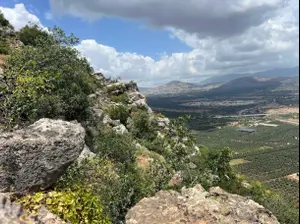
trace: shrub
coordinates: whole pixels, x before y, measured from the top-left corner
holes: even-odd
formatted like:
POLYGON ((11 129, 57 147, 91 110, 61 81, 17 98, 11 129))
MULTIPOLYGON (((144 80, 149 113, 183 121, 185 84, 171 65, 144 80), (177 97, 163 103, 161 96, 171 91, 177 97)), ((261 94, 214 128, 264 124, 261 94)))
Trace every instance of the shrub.
POLYGON ((125 167, 126 169, 130 167, 134 164, 135 160, 135 155, 136 149, 134 144, 133 141, 129 135, 120 135, 116 134, 113 132, 105 132, 107 133, 103 133, 96 139, 95 148, 96 151, 100 156, 108 158, 113 161, 120 165, 125 167))
POLYGON ((1 37, 0 38, 0 54, 4 54, 5 55, 9 54, 10 50, 10 47, 6 39, 1 37))
POLYGON ((19 31, 18 35, 21 42, 25 45, 29 45, 34 46, 38 45, 40 41, 43 41, 48 38, 51 38, 49 34, 36 24, 29 24, 31 25, 27 25, 19 31))
POLYGON ((114 120, 120 120, 121 123, 125 125, 126 125, 127 121, 128 118, 130 114, 129 111, 128 107, 122 104, 117 104, 119 105, 110 105, 110 106, 106 108, 106 113, 114 120))
POLYGON ((116 96, 114 95, 111 96, 111 100, 118 103, 128 104, 129 102, 129 98, 127 94, 125 93, 121 94, 116 96))
POLYGON ((80 165, 74 164, 71 166, 57 184, 59 190, 67 188, 73 189, 74 186, 83 185, 88 186, 92 191, 94 195, 98 197, 103 207, 103 211, 110 219, 114 223, 119 223, 124 222, 125 216, 130 208, 145 196, 149 196, 149 192, 154 192, 152 181, 150 185, 148 180, 154 181, 150 178, 146 178, 144 174, 141 170, 131 166, 130 169, 125 169, 117 165, 106 159, 103 159, 98 156, 96 158, 83 161, 80 165))
POLYGON ((5 18, 2 12, 0 10, 0 25, 4 27, 7 26, 11 25, 10 24, 9 21, 5 18))
POLYGON ((35 47, 29 46, 24 46, 17 50, 8 58, 4 75, 7 81, 7 83, 4 102, 0 105, 3 112, 3 116, 8 124, 14 124, 24 122, 33 122, 41 117, 60 118, 68 120, 77 120, 81 121, 87 118, 89 114, 88 105, 88 95, 93 91, 92 87, 94 82, 91 75, 92 69, 86 59, 79 57, 79 52, 72 47, 77 42, 71 37, 67 37, 59 28, 53 29, 51 38, 41 39, 39 45, 35 47))
POLYGON ((151 120, 149 115, 146 111, 140 110, 138 110, 138 111, 132 114, 132 121, 130 129, 134 136, 138 138, 150 140, 154 140, 156 137, 154 126, 151 120))
POLYGON ((92 191, 88 188, 84 187, 79 187, 75 190, 67 189, 63 191, 52 191, 47 193, 39 192, 33 195, 29 195, 22 198, 18 201, 29 211, 35 213, 43 204, 52 212, 57 215, 65 221, 76 224, 92 223, 95 224, 108 224, 111 222, 103 214, 103 210, 102 206, 99 202, 99 199, 93 195, 92 191))

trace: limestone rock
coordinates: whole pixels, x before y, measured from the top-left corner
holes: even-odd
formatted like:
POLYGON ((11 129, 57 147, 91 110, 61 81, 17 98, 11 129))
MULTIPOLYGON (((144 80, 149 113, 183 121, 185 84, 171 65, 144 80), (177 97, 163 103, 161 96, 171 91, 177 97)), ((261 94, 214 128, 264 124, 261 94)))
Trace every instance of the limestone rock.
POLYGON ((130 100, 134 101, 133 102, 141 99, 145 99, 145 96, 139 92, 137 91, 129 93, 129 96, 130 100))
POLYGON ((150 108, 146 102, 146 99, 140 99, 135 101, 130 105, 133 107, 135 107, 139 109, 143 109, 147 111, 149 114, 153 112, 151 108, 150 108))
POLYGON ((52 213, 46 208, 44 206, 39 209, 37 215, 35 217, 28 215, 22 210, 21 205, 17 204, 18 203, 11 202, 9 194, 1 194, 0 192, 0 224, 67 224, 58 217, 52 213))
POLYGON ((85 130, 78 122, 67 122, 59 120, 42 119, 27 128, 10 133, 0 133, 0 192, 14 192, 33 191, 51 186, 79 156, 83 149, 85 144, 85 130))
POLYGON ((91 149, 89 149, 89 148, 86 144, 83 150, 77 159, 77 161, 79 164, 84 160, 86 159, 93 158, 97 155, 89 150, 91 149))
POLYGON ((109 115, 105 115, 103 120, 103 124, 107 124, 113 127, 115 127, 121 125, 121 124, 120 120, 112 120, 109 115))
POLYGON ((114 127, 113 130, 114 130, 116 134, 123 135, 128 133, 128 131, 126 127, 122 124, 119 125, 114 127))
POLYGON ((42 206, 38 211, 38 213, 36 219, 40 222, 38 223, 47 224, 65 224, 67 223, 63 221, 58 217, 49 211, 46 207, 42 206))
POLYGON ((240 196, 227 193, 219 188, 212 188, 209 192, 205 191, 201 185, 197 185, 196 187, 188 189, 183 188, 181 193, 173 191, 160 191, 153 197, 149 198, 145 198, 129 211, 126 217, 126 224, 151 224, 155 223, 174 224, 186 223, 187 224, 232 224, 236 223, 251 224, 279 224, 275 216, 269 211, 257 203, 253 201, 240 196))
POLYGON ((23 213, 22 209, 20 205, 12 202, 11 201, 8 194, 1 194, 0 192, 0 224, 18 224, 23 223, 30 224, 34 224, 38 223, 34 218, 30 217, 23 213))
POLYGON ((183 173, 180 171, 179 171, 175 173, 171 179, 168 184, 168 186, 172 187, 175 186, 180 186, 182 184, 183 180, 183 173))
POLYGON ((156 122, 158 127, 164 130, 169 130, 170 120, 168 118, 156 117, 155 118, 155 122, 156 122))

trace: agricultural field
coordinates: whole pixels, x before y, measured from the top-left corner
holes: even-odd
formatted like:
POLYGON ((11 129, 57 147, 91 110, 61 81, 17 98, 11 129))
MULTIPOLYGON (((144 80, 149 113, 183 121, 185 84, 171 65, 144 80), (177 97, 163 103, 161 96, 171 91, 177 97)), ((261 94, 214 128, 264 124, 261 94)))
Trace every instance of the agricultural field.
POLYGON ((295 181, 287 179, 288 178, 282 178, 274 180, 273 180, 267 183, 267 186, 272 189, 273 189, 278 192, 281 196, 285 197, 286 199, 291 201, 296 205, 298 206, 299 204, 299 183, 295 181))
MULTIPOLYGON (((220 149, 224 147, 228 147, 232 149, 234 158, 231 162, 231 165, 240 173, 252 180, 258 180, 263 182, 269 187, 283 196, 299 205, 299 182, 294 180, 290 180, 286 177, 299 172, 299 127, 294 125, 276 121, 272 121, 272 124, 280 125, 277 127, 271 127, 261 126, 251 127, 257 131, 253 133, 240 132, 238 126, 225 126, 208 130, 194 130, 193 132, 197 138, 199 143, 213 149, 220 149)), ((254 123, 252 118, 252 119, 248 123, 254 123)), ((247 123, 244 119, 243 123, 247 123)), ((260 121, 255 122, 259 123, 260 121)))

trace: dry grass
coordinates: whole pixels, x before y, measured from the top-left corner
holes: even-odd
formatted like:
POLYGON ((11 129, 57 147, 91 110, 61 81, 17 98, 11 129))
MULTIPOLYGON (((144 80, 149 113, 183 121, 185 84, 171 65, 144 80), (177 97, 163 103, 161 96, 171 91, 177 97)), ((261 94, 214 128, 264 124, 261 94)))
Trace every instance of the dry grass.
POLYGON ((250 161, 243 159, 234 159, 230 161, 230 165, 233 166, 243 164, 251 162, 250 161))
POLYGON ((267 110, 266 113, 271 114, 285 114, 292 113, 290 114, 297 113, 299 114, 299 108, 297 107, 282 107, 284 108, 271 109, 267 110))

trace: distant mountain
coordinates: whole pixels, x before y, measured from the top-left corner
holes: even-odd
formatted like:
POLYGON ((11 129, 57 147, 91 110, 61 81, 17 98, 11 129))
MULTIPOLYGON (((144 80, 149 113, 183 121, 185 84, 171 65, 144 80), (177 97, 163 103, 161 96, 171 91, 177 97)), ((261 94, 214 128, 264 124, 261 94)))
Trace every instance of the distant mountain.
POLYGON ((294 67, 292 68, 286 68, 276 69, 260 72, 256 73, 244 74, 232 74, 214 77, 205 80, 200 84, 206 84, 222 82, 228 82, 233 80, 236 79, 249 76, 262 78, 281 77, 295 77, 299 76, 299 67, 294 67))
POLYGON ((299 77, 285 77, 265 78, 248 76, 246 77, 239 78, 223 83, 219 83, 202 85, 196 84, 186 83, 175 81, 159 87, 147 90, 147 91, 143 93, 149 97, 170 97, 174 96, 178 97, 192 99, 190 98, 206 97, 211 98, 209 97, 230 96, 236 96, 257 94, 261 93, 266 94, 269 92, 273 92, 286 91, 291 92, 295 94, 299 94, 299 77))
POLYGON ((173 81, 171 82, 161 86, 146 90, 144 93, 146 95, 175 95, 179 93, 181 94, 182 93, 193 91, 193 90, 198 88, 198 86, 199 85, 190 83, 178 81, 173 81))
POLYGON ((207 91, 208 90, 219 87, 221 84, 216 83, 214 84, 207 84, 203 85, 177 81, 173 81, 171 82, 166 84, 155 88, 149 89, 143 92, 145 95, 150 96, 173 96, 190 93, 207 91))

